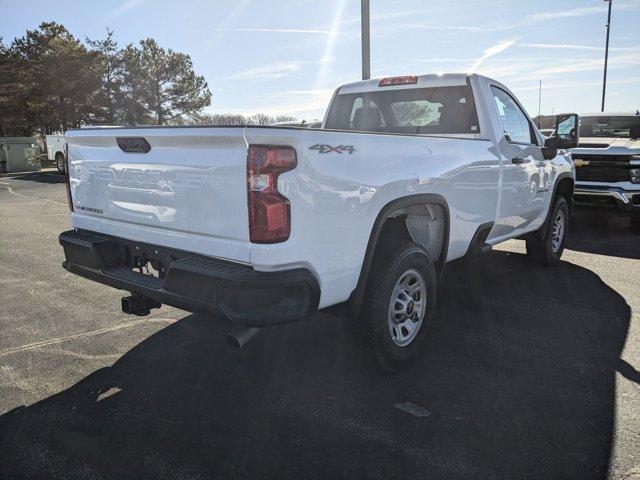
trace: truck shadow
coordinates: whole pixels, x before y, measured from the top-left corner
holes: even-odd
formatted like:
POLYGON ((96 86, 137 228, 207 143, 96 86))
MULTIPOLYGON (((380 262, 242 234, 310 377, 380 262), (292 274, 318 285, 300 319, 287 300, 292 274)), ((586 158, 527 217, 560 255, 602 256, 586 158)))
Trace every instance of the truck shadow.
POLYGON ((39 183, 56 184, 62 184, 66 182, 65 176, 56 171, 54 172, 29 172, 17 175, 13 175, 11 178, 18 180, 35 182, 39 183))
POLYGON ((628 218, 617 216, 612 212, 606 211, 599 211, 576 208, 572 214, 571 227, 566 243, 566 248, 581 252, 612 256, 635 259, 640 259, 640 228, 632 229, 628 218))
POLYGON ((319 314, 310 322, 264 330, 242 350, 233 350, 224 343, 225 324, 192 314, 146 339, 109 367, 98 370, 73 386, 34 405, 9 412, 0 418, 0 477, 7 478, 335 478, 606 478, 612 444, 616 370, 637 382, 639 373, 619 359, 629 326, 630 309, 623 299, 590 271, 566 262, 553 271, 531 267, 523 255, 496 251, 484 256, 467 258, 450 264, 441 289, 438 315, 419 361, 409 370, 394 376, 373 371, 355 350, 343 322, 352 321, 319 314), (395 408, 406 401, 426 410, 429 415, 417 417, 395 408))

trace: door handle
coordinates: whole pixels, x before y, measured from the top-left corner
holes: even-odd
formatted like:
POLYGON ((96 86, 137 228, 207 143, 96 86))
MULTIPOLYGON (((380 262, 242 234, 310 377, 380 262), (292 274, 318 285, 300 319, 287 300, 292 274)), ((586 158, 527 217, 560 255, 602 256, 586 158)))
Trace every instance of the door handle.
POLYGON ((514 164, 520 164, 529 163, 530 161, 529 159, 525 159, 520 157, 514 157, 511 159, 511 163, 514 164))

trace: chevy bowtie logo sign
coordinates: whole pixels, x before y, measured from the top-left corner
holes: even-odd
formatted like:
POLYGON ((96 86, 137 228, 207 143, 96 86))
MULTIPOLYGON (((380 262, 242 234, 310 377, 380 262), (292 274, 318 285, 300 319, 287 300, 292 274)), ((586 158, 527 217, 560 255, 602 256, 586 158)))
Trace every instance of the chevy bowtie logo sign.
POLYGON ((578 159, 574 159, 573 161, 575 166, 578 167, 589 165, 590 161, 586 160, 578 159))
POLYGON ((351 145, 343 145, 333 146, 325 144, 317 144, 310 147, 309 146, 309 150, 318 150, 318 153, 323 154, 330 153, 334 152, 335 153, 341 154, 348 151, 348 154, 352 154, 357 150, 351 145))

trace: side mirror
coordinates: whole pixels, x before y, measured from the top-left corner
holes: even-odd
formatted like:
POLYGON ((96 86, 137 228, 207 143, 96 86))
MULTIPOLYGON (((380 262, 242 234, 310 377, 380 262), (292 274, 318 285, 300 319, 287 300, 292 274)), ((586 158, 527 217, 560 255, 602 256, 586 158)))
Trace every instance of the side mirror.
POLYGON ((555 141, 555 148, 562 149, 570 149, 578 146, 579 138, 578 129, 579 123, 579 118, 577 114, 561 114, 556 116, 555 133, 556 131, 555 141))
POLYGON ((553 136, 546 138, 542 149, 543 157, 548 160, 553 159, 557 154, 557 149, 569 149, 577 147, 579 142, 578 125, 579 118, 577 114, 561 114, 556 117, 555 129, 553 136))

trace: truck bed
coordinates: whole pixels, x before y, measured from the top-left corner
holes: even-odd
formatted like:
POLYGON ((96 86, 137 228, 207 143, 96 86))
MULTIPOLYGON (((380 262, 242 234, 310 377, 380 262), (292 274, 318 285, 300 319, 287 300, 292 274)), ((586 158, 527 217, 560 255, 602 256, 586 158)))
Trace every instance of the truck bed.
POLYGON ((321 306, 345 300, 355 286, 376 215, 391 201, 404 196, 425 193, 440 195, 451 200, 451 212, 457 216, 456 228, 450 232, 448 260, 464 255, 478 226, 494 219, 500 162, 489 140, 462 136, 434 136, 354 132, 288 127, 144 127, 79 129, 68 132, 70 186, 74 207, 71 221, 74 228, 182 250, 221 259, 244 263, 263 271, 290 268, 305 268, 315 273, 321 284, 321 306), (247 150, 249 144, 291 146, 297 153, 297 168, 278 176, 278 189, 291 203, 291 236, 286 242, 267 246, 249 242, 247 195, 247 150), (151 148, 148 153, 125 152, 118 146, 117 138, 144 138, 151 148), (423 173, 425 161, 429 163, 428 176, 423 173), (477 206, 491 204, 489 210, 477 206))

